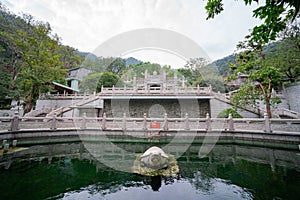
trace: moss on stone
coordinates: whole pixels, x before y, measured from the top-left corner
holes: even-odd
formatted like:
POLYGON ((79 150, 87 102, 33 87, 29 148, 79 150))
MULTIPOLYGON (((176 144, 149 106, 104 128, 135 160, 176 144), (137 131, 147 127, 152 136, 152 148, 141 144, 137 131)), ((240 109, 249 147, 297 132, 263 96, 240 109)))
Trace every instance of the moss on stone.
POLYGON ((142 154, 138 154, 134 162, 134 164, 132 168, 132 172, 138 174, 146 176, 171 176, 179 173, 179 169, 177 161, 173 155, 169 154, 167 154, 169 158, 169 163, 168 167, 163 169, 159 169, 155 170, 145 166, 141 163, 141 158, 142 154))

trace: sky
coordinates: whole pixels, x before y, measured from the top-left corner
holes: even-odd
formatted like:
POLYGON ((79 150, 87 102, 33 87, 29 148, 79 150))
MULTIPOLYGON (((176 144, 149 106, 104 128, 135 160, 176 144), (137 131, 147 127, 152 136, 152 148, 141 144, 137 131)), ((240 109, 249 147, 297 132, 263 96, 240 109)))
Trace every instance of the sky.
MULTIPOLYGON (((85 52, 93 52, 105 42, 115 36, 121 35, 126 32, 139 29, 150 28, 169 30, 187 37, 201 47, 211 61, 223 58, 231 54, 236 50, 236 46, 238 42, 243 40, 251 28, 260 23, 260 21, 252 17, 252 11, 257 5, 256 3, 250 7, 244 5, 244 1, 224 0, 224 12, 213 19, 206 20, 207 15, 205 9, 206 0, 2 0, 1 2, 11 11, 16 14, 25 13, 31 14, 38 20, 50 23, 54 33, 58 34, 64 45, 68 45, 85 52)), ((159 49, 139 48, 138 50, 125 53, 120 57, 128 57, 132 56, 141 60, 164 64, 168 64, 174 67, 181 67, 187 61, 181 57, 159 49)))

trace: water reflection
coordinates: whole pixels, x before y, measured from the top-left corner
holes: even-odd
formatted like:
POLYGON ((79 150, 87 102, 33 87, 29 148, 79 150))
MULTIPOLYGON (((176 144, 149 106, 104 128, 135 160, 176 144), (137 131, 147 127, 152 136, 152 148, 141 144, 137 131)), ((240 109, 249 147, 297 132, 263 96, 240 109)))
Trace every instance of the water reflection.
POLYGON ((162 179, 161 176, 153 176, 155 177, 150 177, 150 184, 153 191, 159 191, 160 187, 161 187, 161 183, 162 179))
MULTIPOLYGON (((26 150, 10 154, 0 156, 0 199, 84 199, 88 198, 93 199, 197 199, 272 199, 280 198, 285 199, 297 199, 300 195, 300 159, 299 152, 257 147, 228 145, 217 145, 206 158, 198 158, 199 145, 192 145, 187 152, 178 159, 180 174, 176 176, 168 177, 159 176, 149 177, 117 171, 104 165, 93 158, 80 142, 63 144, 33 146, 26 150)), ((120 165, 131 158, 122 157, 121 152, 117 152, 107 146, 102 154, 107 159, 120 165), (112 160, 108 155, 113 156, 112 160)), ((147 149, 147 144, 118 144, 121 148, 126 148, 140 153, 147 149)), ((174 149, 168 153, 177 153, 174 149)))

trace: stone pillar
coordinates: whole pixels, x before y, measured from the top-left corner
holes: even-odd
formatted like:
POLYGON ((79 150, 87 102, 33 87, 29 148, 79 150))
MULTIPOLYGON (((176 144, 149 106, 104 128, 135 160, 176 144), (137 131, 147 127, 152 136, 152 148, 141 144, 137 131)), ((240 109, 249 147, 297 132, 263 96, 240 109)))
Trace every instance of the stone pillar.
POLYGON ((185 116, 185 130, 190 130, 189 124, 189 120, 188 113, 186 113, 185 116))
POLYGON ((144 73, 144 77, 145 81, 144 79, 145 82, 148 78, 148 70, 146 69, 144 73))
POLYGON ((11 123, 10 131, 18 131, 19 129, 19 113, 17 112, 15 112, 13 117, 11 123))
POLYGON ((112 93, 114 96, 115 90, 115 86, 113 84, 112 89, 112 93))
POLYGON ((162 78, 163 81, 162 88, 164 94, 167 87, 167 75, 165 71, 163 69, 163 73, 162 78))
POLYGON ((146 113, 144 113, 143 120, 143 130, 147 130, 147 118, 146 113))
POLYGON ((124 83, 123 94, 126 94, 126 85, 124 83))
POLYGON ((16 148, 17 144, 17 140, 13 140, 12 145, 13 148, 16 148))
POLYGON ((3 152, 4 154, 8 152, 9 148, 9 144, 8 143, 4 143, 3 146, 3 152))
POLYGON ((234 129, 234 124, 232 116, 232 115, 230 112, 228 119, 228 129, 229 131, 233 131, 234 129))
POLYGON ((133 78, 133 87, 134 93, 137 93, 137 80, 136 73, 133 78))
POLYGON ((57 128, 57 116, 55 112, 52 117, 51 125, 50 129, 52 130, 56 130, 57 128))
POLYGON ((265 132, 270 133, 272 132, 271 127, 270 121, 269 117, 267 113, 264 113, 264 120, 265 128, 265 132))
POLYGON ((103 115, 101 127, 102 127, 102 130, 106 130, 106 113, 103 114, 103 115))
POLYGON ((211 125, 211 119, 209 115, 209 113, 207 113, 206 116, 206 131, 211 131, 212 130, 211 125))
POLYGON ((7 142, 7 140, 3 140, 2 143, 2 147, 0 148, 4 148, 4 146, 7 142))
POLYGON ((177 71, 175 68, 174 73, 174 87, 173 85, 174 89, 174 93, 177 93, 178 89, 178 82, 177 71))
POLYGON ((166 131, 169 129, 168 124, 167 112, 166 114, 165 112, 164 117, 164 123, 163 130, 166 131))
POLYGON ((81 129, 86 129, 87 128, 86 125, 86 114, 84 111, 82 118, 81 129))
POLYGON ((182 76, 182 87, 185 88, 185 83, 186 81, 184 76, 182 76))
POLYGON ((123 129, 125 132, 126 128, 126 113, 123 113, 122 127, 122 131, 123 129))

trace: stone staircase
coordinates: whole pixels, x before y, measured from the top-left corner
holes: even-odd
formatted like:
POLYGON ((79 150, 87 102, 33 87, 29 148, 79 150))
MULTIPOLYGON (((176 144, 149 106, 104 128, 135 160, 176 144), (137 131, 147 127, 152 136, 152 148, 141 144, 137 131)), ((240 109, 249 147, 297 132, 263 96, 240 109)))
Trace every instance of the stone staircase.
POLYGON ((64 106, 57 109, 53 110, 46 115, 46 117, 53 117, 54 115, 59 116, 63 115, 62 114, 71 110, 78 106, 82 106, 86 104, 90 103, 100 98, 98 97, 100 96, 91 95, 90 96, 80 101, 74 103, 67 106, 64 106))
MULTIPOLYGON (((230 102, 230 97, 225 94, 221 93, 211 92, 212 96, 214 96, 214 98, 225 103, 230 104, 228 105, 233 105, 231 101, 230 102)), ((246 105, 247 106, 241 107, 240 108, 245 110, 256 114, 263 117, 265 112, 266 111, 262 108, 250 106, 246 105)), ((280 116, 276 116, 274 117, 278 117, 280 116)))
MULTIPOLYGON (((272 110, 272 113, 273 117, 280 118, 284 117, 296 119, 300 119, 300 113, 298 113, 298 112, 283 108, 279 108, 272 110)), ((258 107, 244 106, 242 109, 252 112, 261 116, 263 116, 265 112, 266 112, 264 108, 258 107)), ((231 100, 230 102, 230 97, 225 94, 212 92, 213 97, 219 100, 229 104, 232 105, 231 100)))
POLYGON ((295 111, 290 110, 282 108, 278 109, 277 109, 273 112, 277 114, 275 115, 279 115, 281 118, 285 118, 288 117, 286 118, 300 119, 300 113, 299 113, 295 111))
POLYGON ((24 117, 36 117, 46 114, 50 113, 52 110, 51 108, 39 108, 41 109, 33 110, 32 110, 24 115, 24 117))

